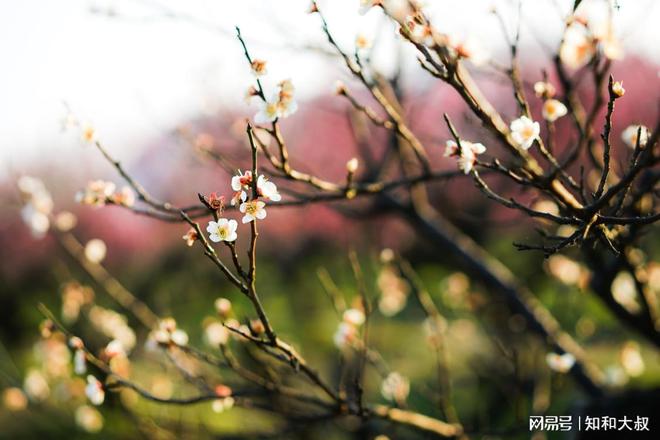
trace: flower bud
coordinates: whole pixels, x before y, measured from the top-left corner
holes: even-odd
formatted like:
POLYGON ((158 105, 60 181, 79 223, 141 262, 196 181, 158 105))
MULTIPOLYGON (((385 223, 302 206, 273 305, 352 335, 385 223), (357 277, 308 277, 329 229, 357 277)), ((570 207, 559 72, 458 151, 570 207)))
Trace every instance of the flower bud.
POLYGON ((346 164, 346 168, 348 172, 352 174, 356 172, 358 168, 359 164, 359 162, 357 158, 351 158, 346 164))
POLYGON ((625 90, 622 84, 622 82, 618 81, 617 81, 612 84, 611 90, 616 97, 621 97, 625 94, 625 90))

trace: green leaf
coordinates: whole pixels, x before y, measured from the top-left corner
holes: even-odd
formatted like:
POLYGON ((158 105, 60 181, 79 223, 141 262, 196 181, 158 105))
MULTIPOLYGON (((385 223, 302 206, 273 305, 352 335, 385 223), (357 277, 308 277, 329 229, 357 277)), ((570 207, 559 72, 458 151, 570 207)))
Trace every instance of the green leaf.
POLYGON ((578 7, 582 1, 583 0, 575 0, 573 8, 573 12, 575 12, 575 11, 578 7))

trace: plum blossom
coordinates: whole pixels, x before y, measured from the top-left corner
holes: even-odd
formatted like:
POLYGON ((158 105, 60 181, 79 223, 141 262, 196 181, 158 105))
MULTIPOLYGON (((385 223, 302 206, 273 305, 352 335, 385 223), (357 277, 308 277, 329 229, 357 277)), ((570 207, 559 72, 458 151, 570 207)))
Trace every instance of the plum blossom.
POLYGON ((150 339, 161 345, 167 345, 172 344, 184 346, 189 342, 189 338, 186 332, 177 328, 177 322, 172 318, 165 318, 159 322, 159 327, 150 334, 150 339))
POLYGON ((112 198, 116 187, 114 183, 101 180, 96 180, 88 183, 88 184, 84 190, 80 191, 76 194, 75 199, 78 203, 99 207, 105 205, 106 202, 112 198))
POLYGON ((635 149, 638 141, 638 133, 640 134, 639 141, 640 147, 643 148, 648 141, 649 133, 649 129, 645 126, 641 125, 633 124, 624 129, 621 135, 622 140, 631 148, 635 149))
POLYGON ((362 325, 365 321, 365 316, 363 311, 355 308, 351 308, 344 311, 343 316, 343 320, 347 323, 356 327, 362 325))
POLYGON ((447 38, 450 47, 455 53, 457 57, 469 60, 474 66, 482 66, 489 60, 490 55, 479 39, 473 36, 469 36, 463 39, 457 37, 450 34, 447 38))
POLYGON ((645 364, 641 354, 639 345, 633 341, 628 341, 622 346, 620 353, 620 361, 625 372, 631 377, 639 377, 645 370, 645 364))
POLYGON ((74 370, 75 374, 80 375, 85 374, 87 370, 86 365, 86 354, 84 350, 80 349, 76 349, 74 353, 74 370))
POLYGON ((255 76, 256 77, 261 77, 267 74, 266 64, 265 60, 258 59, 254 59, 251 63, 251 68, 252 72, 255 76))
POLYGON ((621 81, 615 81, 612 85, 612 91, 616 96, 617 97, 623 97, 625 93, 625 89, 623 86, 623 82, 621 81))
POLYGON ((105 395, 104 389, 102 383, 98 380, 92 375, 87 375, 87 384, 85 389, 85 393, 91 403, 97 406, 101 405, 104 401, 105 395))
POLYGON ((588 29, 580 23, 575 22, 566 29, 560 49, 560 58, 563 63, 573 69, 579 69, 588 63, 595 54, 596 48, 592 39, 588 34, 588 29))
POLYGON ((213 322, 205 327, 204 332, 204 337, 205 341, 208 345, 216 348, 222 345, 226 344, 229 338, 229 330, 225 326, 218 322, 213 322))
POLYGON ((235 402, 234 398, 230 396, 221 399, 217 399, 212 402, 212 410, 216 413, 221 413, 225 411, 229 410, 234 406, 235 402))
POLYGON ((136 341, 136 337, 135 333, 128 324, 126 316, 120 314, 110 309, 106 309, 98 306, 93 306, 89 313, 90 322, 102 333, 111 339, 116 339, 120 341, 126 351, 130 351, 135 347, 136 341))
POLYGON ((513 121, 510 126, 512 141, 520 148, 526 150, 530 148, 535 140, 538 138, 540 131, 540 124, 525 116, 521 116, 521 117, 513 121))
POLYGON ((62 211, 55 216, 55 223, 54 221, 55 226, 59 231, 66 232, 72 230, 76 226, 77 222, 77 217, 72 213, 68 211, 62 211))
POLYGON ((104 350, 104 353, 107 358, 122 357, 126 356, 126 352, 123 345, 120 341, 115 339, 108 343, 104 350))
POLYGON ((350 324, 345 322, 341 322, 333 336, 333 341, 336 347, 342 349, 350 345, 354 341, 357 336, 358 332, 356 327, 350 324))
POLYGON ((460 149, 457 143, 453 140, 447 140, 444 155, 446 157, 457 157, 458 168, 466 174, 469 174, 473 168, 476 162, 478 154, 482 154, 486 151, 486 147, 480 143, 474 143, 462 140, 461 141, 461 145, 462 149, 460 149))
POLYGON ((556 91, 555 87, 549 82, 543 81, 539 81, 534 84, 534 91, 536 96, 540 98, 544 98, 548 99, 553 97, 555 95, 556 91))
POLYGON ((404 402, 408 397, 410 390, 410 384, 408 379, 397 372, 391 372, 383 381, 381 385, 381 393, 385 399, 397 402, 404 402))
POLYGON ((250 104, 252 100, 252 98, 259 96, 259 93, 255 86, 250 86, 246 91, 244 96, 244 100, 246 104, 250 104))
POLYGON ((229 314, 232 308, 231 301, 226 298, 217 298, 214 303, 214 307, 215 307, 217 313, 222 317, 227 317, 229 314))
POLYGON ((270 101, 263 101, 258 103, 259 110, 254 118, 255 123, 260 124, 264 124, 269 122, 273 122, 279 117, 279 113, 278 102, 274 99, 270 101))
POLYGON ((360 0, 359 14, 364 15, 370 11, 372 7, 378 6, 382 6, 383 1, 381 0, 360 0))
POLYGON ((32 399, 38 401, 42 401, 48 398, 50 394, 50 387, 43 373, 36 369, 30 369, 27 373, 24 380, 23 387, 26 394, 32 399))
POLYGON ((356 38, 355 43, 356 49, 359 50, 366 50, 372 47, 372 41, 364 35, 363 34, 359 34, 356 38))
POLYGON ((247 199, 247 194, 246 190, 248 190, 251 188, 252 180, 252 175, 251 171, 247 171, 243 173, 239 170, 238 174, 232 177, 231 182, 231 188, 235 193, 230 202, 233 207, 239 202, 245 202, 247 199))
POLYGON ((293 96, 295 89, 291 80, 287 79, 282 81, 278 84, 278 93, 277 91, 279 112, 281 117, 287 117, 294 113, 297 109, 297 103, 294 101, 293 96))
POLYGON ((565 105, 561 102, 555 99, 548 99, 543 103, 542 113, 543 117, 548 121, 553 122, 559 118, 567 114, 567 109, 565 105))
POLYGON ((209 237, 211 241, 216 242, 224 241, 229 242, 234 242, 237 238, 237 223, 234 219, 229 220, 225 218, 221 218, 217 221, 210 221, 207 227, 207 232, 209 232, 209 237))
POLYGON ((354 308, 350 308, 345 310, 342 317, 343 321, 339 325, 333 337, 333 342, 338 348, 343 349, 353 344, 358 335, 358 328, 365 322, 366 318, 364 312, 360 309, 354 308))
POLYGON ((242 203, 239 208, 240 212, 244 214, 242 219, 242 223, 248 223, 252 221, 261 220, 265 218, 267 214, 265 208, 265 202, 258 200, 253 200, 242 203))
POLYGON ((103 426, 103 418, 99 411, 88 405, 82 405, 75 410, 75 421, 78 426, 89 433, 96 433, 102 430, 103 426))
POLYGON ((97 239, 91 239, 86 243, 84 250, 84 254, 87 259, 91 262, 96 264, 100 263, 104 260, 107 253, 107 247, 104 241, 97 239))
POLYGON ((92 125, 88 124, 86 124, 82 129, 82 139, 86 142, 92 143, 97 141, 97 134, 95 129, 92 125))
POLYGON ((405 33, 414 43, 420 44, 431 47, 435 45, 434 32, 432 27, 428 23, 422 22, 424 20, 416 16, 407 16, 404 23, 405 27, 405 32, 402 27, 401 31, 405 33))
POLYGON ((262 196, 267 199, 276 202, 281 200, 281 196, 278 191, 277 187, 274 183, 270 181, 263 175, 259 175, 257 181, 257 190, 260 196, 262 196))
POLYGON ((190 228, 182 238, 186 243, 188 247, 191 247, 198 238, 199 238, 197 232, 194 228, 190 228))
POLYGON ((346 169, 348 173, 354 174, 357 170, 359 166, 359 162, 357 158, 355 158, 355 157, 346 162, 346 169))
POLYGON ((128 207, 132 207, 135 203, 136 197, 134 191, 128 186, 123 186, 119 192, 113 194, 110 198, 114 204, 122 205, 128 207))
POLYGON ((576 359, 573 355, 569 353, 565 353, 560 355, 556 353, 548 353, 546 356, 546 361, 549 367, 554 371, 561 373, 567 373, 572 368, 575 363, 576 359))
POLYGON ((43 238, 50 227, 50 217, 53 207, 53 202, 50 194, 41 180, 28 176, 23 176, 17 180, 18 187, 25 204, 21 211, 21 216, 23 220, 29 227, 32 233, 35 238, 43 238))
POLYGON ((27 408, 28 404, 28 400, 26 395, 20 388, 16 387, 9 387, 4 389, 2 393, 2 397, 1 401, 5 408, 10 411, 21 411, 27 408))
POLYGON ((297 104, 293 98, 294 86, 290 80, 284 80, 279 83, 276 91, 272 97, 268 100, 259 102, 259 110, 254 118, 256 124, 264 124, 269 122, 273 122, 279 118, 287 117, 294 113, 297 109, 297 104))

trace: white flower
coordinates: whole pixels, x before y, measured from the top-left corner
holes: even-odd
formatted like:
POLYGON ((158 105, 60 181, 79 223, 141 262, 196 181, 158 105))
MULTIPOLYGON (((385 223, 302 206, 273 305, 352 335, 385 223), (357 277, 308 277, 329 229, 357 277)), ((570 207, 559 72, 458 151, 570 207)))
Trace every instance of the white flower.
POLYGON ((600 39, 600 46, 602 50, 604 55, 609 59, 618 60, 622 59, 624 56, 623 46, 620 40, 615 36, 613 32, 609 32, 605 38, 600 39))
POLYGON ((232 306, 230 301, 226 298, 217 298, 214 303, 214 306, 216 310, 219 315, 225 317, 230 313, 231 309, 232 306))
POLYGON ((50 194, 41 180, 28 176, 22 176, 16 181, 25 204, 21 212, 21 216, 24 222, 30 227, 32 234, 35 238, 43 238, 50 227, 50 217, 53 207, 53 202, 50 194))
POLYGON ((80 375, 85 374, 87 369, 86 368, 86 356, 85 351, 81 349, 77 349, 74 353, 74 370, 75 374, 80 375))
POLYGON ((469 36, 462 41, 452 36, 448 36, 449 40, 452 45, 457 56, 467 59, 475 66, 483 66, 489 60, 490 55, 486 49, 478 39, 473 36, 469 36))
POLYGON ((114 183, 101 180, 97 180, 88 183, 87 187, 83 190, 78 192, 75 197, 76 201, 83 204, 97 206, 97 207, 102 206, 112 197, 116 187, 114 183))
POLYGON ((86 395, 91 403, 97 406, 102 404, 104 402, 105 394, 102 383, 96 379, 93 375, 87 375, 87 385, 85 389, 86 395))
POLYGON ((94 142, 97 140, 97 136, 95 128, 91 125, 90 124, 86 124, 82 129, 82 139, 87 142, 94 142))
POLYGON ((257 188, 260 195, 272 201, 281 201, 281 196, 279 193, 275 184, 267 179, 264 175, 259 175, 257 182, 257 188))
POLYGON ((638 133, 641 127, 641 135, 639 139, 640 147, 643 148, 648 141, 649 134, 649 130, 646 126, 633 124, 629 126, 622 132, 621 137, 624 142, 631 148, 635 149, 637 144, 638 138, 638 133))
POLYGON ((431 47, 435 45, 433 30, 427 23, 423 24, 418 22, 414 16, 408 16, 405 20, 405 26, 408 32, 410 39, 415 43, 431 47))
POLYGON ((251 64, 251 68, 252 72, 257 78, 263 76, 267 74, 266 64, 265 60, 258 59, 254 59, 251 64))
POLYGON ((232 177, 231 182, 232 191, 233 190, 237 192, 250 187, 252 182, 252 176, 251 171, 247 171, 243 173, 239 171, 240 173, 232 177))
POLYGON ((228 397, 221 399, 217 399, 212 402, 212 410, 217 413, 221 413, 230 409, 234 406, 235 401, 233 397, 228 397))
POLYGON ((277 119, 287 117, 294 113, 297 109, 297 104, 293 98, 294 86, 290 80, 284 80, 279 83, 275 94, 268 100, 259 102, 259 110, 254 118, 256 124, 262 124, 275 121, 277 119))
POLYGON ((235 206, 237 203, 247 201, 247 194, 245 190, 250 190, 252 182, 252 176, 251 171, 247 171, 244 173, 240 172, 236 175, 231 178, 231 185, 234 195, 230 202, 232 206, 235 206))
POLYGON ((355 157, 346 162, 346 169, 348 173, 354 174, 357 170, 359 166, 359 162, 357 158, 355 158, 355 157))
POLYGON ((530 148, 535 140, 538 138, 540 131, 540 124, 532 120, 525 116, 521 116, 521 117, 513 121, 510 126, 511 134, 512 139, 517 146, 526 150, 530 148))
POLYGON ((189 338, 187 334, 184 330, 178 329, 177 329, 172 332, 171 333, 170 337, 172 342, 177 345, 181 346, 185 346, 188 342, 189 338))
POLYGON ((196 229, 192 228, 190 228, 182 238, 186 243, 188 247, 189 247, 193 246, 194 242, 199 238, 196 229))
POLYGON ((360 0, 359 14, 361 15, 365 15, 374 6, 378 5, 382 3, 382 0, 360 0))
POLYGON ((217 347, 223 345, 227 343, 229 336, 229 330, 219 322, 213 322, 206 326, 204 334, 205 340, 207 344, 213 347, 217 347))
POLYGON ((342 349, 351 344, 351 343, 357 335, 357 329, 352 325, 345 322, 341 322, 333 336, 333 341, 336 347, 342 349))
POLYGON ((279 117, 287 117, 291 115, 297 111, 298 107, 297 103, 292 98, 287 100, 278 102, 278 111, 279 117))
POLYGON ((44 375, 38 369, 30 369, 25 377, 23 387, 26 394, 32 399, 38 401, 42 401, 48 398, 50 394, 50 387, 44 375))
POLYGON ((92 239, 85 244, 84 252, 85 256, 90 262, 98 264, 104 259, 107 253, 107 246, 102 240, 98 239, 92 239))
POLYGON ((210 221, 207 227, 207 232, 209 232, 209 238, 214 242, 226 241, 229 242, 235 241, 237 238, 237 223, 234 219, 229 220, 225 218, 220 218, 217 222, 213 221, 210 221))
POLYGON ((628 341, 623 346, 620 353, 620 361, 626 373, 631 377, 639 377, 645 370, 645 364, 638 345, 635 341, 628 341))
POLYGON ((50 221, 47 215, 39 211, 31 204, 26 204, 21 211, 21 215, 24 221, 29 227, 32 233, 33 237, 38 239, 44 237, 50 226, 50 221))
POLYGON ((561 355, 554 353, 548 353, 546 356, 546 361, 549 367, 554 371, 561 373, 565 373, 569 371, 574 365, 576 360, 574 356, 569 353, 565 353, 561 355))
POLYGON ((85 431, 92 433, 96 433, 100 431, 103 427, 103 418, 99 411, 87 405, 82 405, 76 409, 75 414, 75 421, 77 425, 85 431))
POLYGON ((277 101, 260 101, 258 104, 259 110, 255 116, 254 120, 256 124, 263 124, 275 121, 279 116, 279 109, 277 101))
POLYGON ((55 218, 55 225, 57 229, 63 232, 70 231, 76 226, 77 222, 77 218, 72 212, 64 211, 57 214, 55 218))
POLYGON ((392 372, 384 379, 381 385, 381 393, 385 399, 392 401, 401 402, 405 401, 409 394, 410 386, 408 379, 396 372, 392 372))
POLYGON ((132 207, 135 203, 136 197, 134 191, 128 186, 123 186, 120 192, 116 193, 112 195, 112 199, 114 203, 128 207, 132 207))
POLYGON ((351 308, 344 311, 343 316, 343 320, 347 323, 356 327, 362 325, 365 321, 365 316, 363 311, 355 308, 351 308))
POLYGON ((462 151, 460 151, 457 143, 453 140, 447 140, 444 155, 446 157, 457 157, 458 166, 465 174, 469 174, 476 162, 478 154, 482 154, 486 151, 486 147, 480 143, 474 143, 462 140, 461 143, 462 151))
POLYGON ((555 87, 551 83, 543 81, 539 81, 534 84, 534 91, 536 96, 540 98, 542 97, 549 98, 553 97, 555 95, 556 91, 555 87))
POLYGON ((371 40, 362 34, 359 34, 356 38, 355 43, 356 49, 359 50, 365 50, 371 48, 372 44, 371 40))
POLYGON ((574 23, 569 26, 565 32, 563 41, 560 50, 560 58, 563 63, 573 69, 578 69, 587 64, 595 54, 596 48, 592 39, 587 33, 587 29, 582 25, 578 23, 574 23))
POLYGON ((543 117, 548 121, 553 122, 557 119, 567 114, 567 109, 565 105, 561 102, 555 99, 548 99, 543 103, 542 113, 543 117))
POLYGON ((126 356, 126 352, 123 345, 120 340, 113 340, 106 346, 104 351, 106 356, 109 358, 120 356, 126 356))
POLYGON ((34 177, 28 176, 22 176, 17 180, 17 185, 19 189, 23 194, 30 195, 47 191, 45 186, 43 182, 39 179, 34 177))
POLYGON ((241 213, 245 214, 242 219, 242 223, 248 223, 252 221, 264 219, 267 214, 265 208, 265 202, 258 200, 250 200, 252 201, 245 202, 240 205, 239 209, 241 213))

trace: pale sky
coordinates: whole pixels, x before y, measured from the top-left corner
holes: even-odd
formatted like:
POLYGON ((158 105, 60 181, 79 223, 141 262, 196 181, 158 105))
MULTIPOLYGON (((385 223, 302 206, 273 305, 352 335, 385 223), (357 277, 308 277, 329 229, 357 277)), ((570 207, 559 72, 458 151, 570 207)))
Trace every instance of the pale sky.
MULTIPOLYGON (((234 26, 240 26, 254 56, 268 60, 269 77, 273 83, 280 79, 292 78, 304 105, 305 97, 331 91, 335 80, 347 77, 339 67, 329 68, 324 57, 301 49, 305 45, 327 46, 321 33, 318 18, 307 14, 309 0, 104 0, 21 0, 4 3, 0 8, 0 161, 0 177, 10 168, 20 172, 33 161, 60 155, 67 156, 79 146, 78 137, 61 133, 60 122, 66 113, 62 103, 67 102, 80 119, 94 125, 110 149, 126 157, 144 141, 161 135, 187 119, 229 107, 244 109, 243 96, 251 78, 234 33, 234 26), (183 17, 172 19, 170 11, 183 17)), ((497 23, 487 11, 495 4, 514 21, 517 1, 508 0, 426 0, 426 5, 437 29, 476 35, 491 50, 501 47, 502 40, 497 23)), ((625 34, 626 53, 636 52, 660 63, 660 30, 660 2, 651 0, 618 0, 620 8, 615 23, 625 34)), ((325 10, 331 29, 345 48, 352 49, 356 33, 375 38, 384 20, 380 11, 372 11, 364 16, 357 15, 359 0, 326 0, 318 2, 325 10)), ((562 22, 551 0, 523 0, 523 36, 530 45, 538 38, 556 43, 562 22)), ((382 48, 375 60, 387 69, 395 42, 382 48)), ((389 27, 379 33, 383 40, 390 38, 389 27)), ((558 1, 562 10, 567 11, 571 1, 558 1)), ((408 59, 413 65, 416 59, 411 51, 408 59)))

